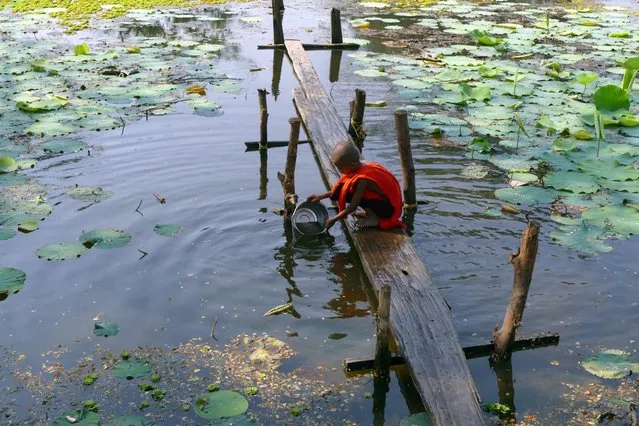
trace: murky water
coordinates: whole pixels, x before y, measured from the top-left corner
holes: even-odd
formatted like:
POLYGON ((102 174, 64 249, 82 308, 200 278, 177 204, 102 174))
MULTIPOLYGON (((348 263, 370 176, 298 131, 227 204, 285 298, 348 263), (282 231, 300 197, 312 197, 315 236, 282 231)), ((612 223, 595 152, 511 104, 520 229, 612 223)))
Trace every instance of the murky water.
MULTIPOLYGON (((29 278, 23 291, 1 304, 2 343, 25 354, 27 363, 38 367, 40 353, 58 345, 68 346, 78 358, 99 343, 115 352, 145 345, 174 345, 197 336, 208 339, 215 320, 217 341, 223 344, 239 333, 267 333, 287 341, 298 353, 284 368, 321 365, 336 369, 330 379, 343 382, 342 359, 374 353, 374 326, 368 301, 368 284, 340 227, 333 227, 330 237, 298 238, 273 211, 282 205, 282 189, 275 175, 284 168, 286 149, 269 149, 267 163, 261 163, 259 152, 244 152, 244 142, 259 140, 257 88, 272 88, 273 51, 257 51, 255 45, 270 42, 270 23, 265 4, 234 7, 241 15, 266 16, 263 22, 252 26, 231 17, 223 33, 233 47, 225 52, 217 71, 238 76, 241 93, 216 96, 225 113, 215 118, 190 115, 185 108, 168 117, 151 117, 113 132, 91 134, 91 157, 84 152, 41 162, 31 175, 52 186, 49 203, 61 202, 36 233, 0 243, 3 265, 23 269, 29 278), (82 230, 119 227, 133 235, 132 243, 118 250, 91 251, 76 261, 53 263, 37 259, 33 251, 45 244, 74 240, 82 230), (75 184, 103 186, 116 196, 92 207, 61 195, 64 188, 75 184), (92 337, 93 318, 97 315, 120 324, 120 334, 106 340, 92 337), (177 223, 185 229, 168 240, 151 232, 156 223, 177 223), (262 316, 269 308, 292 301, 296 315, 262 316), (157 203, 154 192, 166 197, 166 204, 157 203), (258 73, 247 70, 256 66, 269 68, 258 73)), ((521 332, 522 336, 555 330, 562 336, 559 346, 514 354, 515 404, 522 415, 548 409, 561 402, 562 382, 595 381, 577 363, 601 347, 636 350, 637 294, 639 238, 614 242, 614 252, 586 258, 549 242, 551 226, 542 210, 530 215, 543 223, 536 268, 521 332)), ((506 184, 499 174, 481 181, 468 181, 458 173, 469 162, 460 151, 429 146, 423 140, 413 139, 419 200, 428 201, 416 212, 413 239, 435 282, 452 308, 462 345, 489 343, 492 329, 501 319, 510 294, 512 273, 508 257, 526 224, 517 218, 485 216, 486 208, 500 208, 492 193, 506 184)), ((318 73, 345 117, 354 87, 365 87, 370 99, 387 99, 390 107, 366 110, 367 135, 365 157, 380 162, 401 176, 393 132, 393 107, 401 105, 387 84, 358 81, 346 52, 342 54, 339 81, 329 82, 330 52, 312 52, 311 57, 318 73)), ((314 42, 327 39, 330 4, 287 5, 285 20, 286 35, 314 42)), ((269 94, 269 140, 287 140, 289 117, 295 116, 290 91, 298 85, 285 59, 278 92, 269 94)), ((301 198, 324 188, 309 145, 299 145, 295 186, 301 198)), ((420 409, 409 392, 409 402, 404 401, 406 383, 393 376, 386 408, 386 424, 395 424, 411 410, 420 409)), ((484 401, 498 400, 495 376, 485 358, 469 362, 484 401)), ((168 33, 185 36, 187 21, 132 28, 126 34, 162 35, 168 33)), ((372 424, 371 401, 362 397, 353 406, 352 418, 362 424, 372 424)))

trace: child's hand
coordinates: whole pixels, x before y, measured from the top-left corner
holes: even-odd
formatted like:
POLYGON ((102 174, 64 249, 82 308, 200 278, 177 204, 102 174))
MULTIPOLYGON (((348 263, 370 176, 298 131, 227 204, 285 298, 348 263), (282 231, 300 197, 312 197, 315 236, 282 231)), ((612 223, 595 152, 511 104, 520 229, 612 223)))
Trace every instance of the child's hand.
POLYGON ((309 202, 318 202, 324 198, 323 195, 313 194, 309 196, 308 195, 307 200, 309 202))
POLYGON ((326 225, 325 231, 327 232, 337 221, 337 219, 334 215, 333 217, 331 217, 327 220, 326 225))

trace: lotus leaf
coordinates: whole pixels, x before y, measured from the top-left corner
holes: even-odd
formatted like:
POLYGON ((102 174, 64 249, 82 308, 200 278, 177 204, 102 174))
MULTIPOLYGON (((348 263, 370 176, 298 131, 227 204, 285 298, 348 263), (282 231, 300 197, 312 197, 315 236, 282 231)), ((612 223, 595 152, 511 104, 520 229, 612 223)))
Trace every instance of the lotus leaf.
POLYGON ((214 392, 207 392, 199 396, 195 402, 194 406, 194 410, 197 415, 207 420, 211 420, 237 416, 244 414, 248 408, 249 404, 247 400, 240 394, 236 392, 221 390, 214 392))
POLYGON ((509 406, 499 403, 491 402, 493 403, 489 403, 482 405, 482 409, 487 412, 489 412, 495 415, 502 416, 500 415, 505 415, 511 412, 511 408, 509 406))
POLYGON ((594 81, 598 78, 597 74, 590 72, 583 72, 575 76, 575 82, 582 85, 587 85, 594 81))
POLYGON ((20 170, 34 168, 37 163, 37 161, 33 159, 21 159, 17 160, 18 169, 20 170))
POLYGON ((197 98, 193 98, 189 99, 188 103, 193 109, 195 114, 205 116, 214 116, 220 114, 221 105, 215 103, 206 98, 198 96, 197 98))
POLYGON ((410 89, 425 89, 431 87, 432 85, 423 81, 415 79, 401 79, 393 81, 393 84, 401 86, 410 89))
POLYGON ((56 260, 66 260, 79 258, 88 250, 83 244, 69 244, 59 243, 57 244, 51 244, 40 247, 36 251, 37 256, 41 259, 45 259, 49 261, 56 260))
POLYGON ((118 334, 119 330, 119 324, 112 322, 101 321, 103 322, 98 322, 94 323, 94 328, 93 333, 95 336, 106 337, 114 336, 118 334))
POLYGON ((48 95, 42 98, 36 97, 30 97, 22 101, 18 101, 16 105, 18 109, 27 112, 41 113, 42 112, 53 111, 68 105, 68 99, 62 96, 48 95))
POLYGON ((67 191, 66 195, 74 199, 85 201, 95 202, 99 202, 109 198, 114 194, 112 192, 106 191, 100 187, 76 187, 67 191))
POLYGON ((59 140, 54 140, 43 143, 41 146, 44 151, 48 153, 55 154, 63 154, 77 152, 83 149, 87 146, 85 142, 81 140, 77 139, 63 139, 59 140))
POLYGON ((630 375, 634 371, 639 370, 639 364, 631 362, 631 357, 630 353, 621 350, 609 349, 603 351, 596 355, 588 358, 581 362, 585 370, 596 376, 607 379, 618 379, 630 375))
POLYGON ((577 143, 575 140, 558 138, 560 139, 555 139, 553 142, 553 151, 571 151, 577 147, 577 143))
POLYGON ((69 425, 84 426, 100 426, 100 417, 97 413, 83 409, 81 410, 73 410, 62 413, 52 424, 52 426, 65 426, 69 425))
POLYGON ((542 188, 534 186, 521 186, 516 188, 502 188, 495 191, 496 198, 510 203, 523 205, 550 204, 557 198, 558 193, 552 189, 542 188))
POLYGON ((485 66, 480 66, 478 69, 479 74, 483 77, 488 78, 493 78, 495 77, 499 74, 499 70, 496 68, 492 68, 485 66))
POLYGON ((624 192, 639 193, 639 184, 634 181, 611 181, 607 180, 598 182, 604 187, 610 190, 624 192))
POLYGON ((614 32, 609 34, 610 37, 617 38, 628 38, 630 37, 630 33, 626 31, 620 31, 618 32, 614 32))
POLYGON ((633 57, 624 61, 622 65, 625 69, 638 70, 639 70, 639 57, 633 57))
POLYGON ((624 127, 635 127, 639 125, 639 119, 637 119, 637 117, 630 115, 624 115, 618 119, 618 124, 624 127))
POLYGON ((17 294, 24 287, 24 283, 26 279, 26 275, 23 271, 13 268, 0 268, 0 301, 5 300, 8 296, 12 294, 17 294))
POLYGON ((557 242, 561 245, 581 252, 587 254, 603 253, 612 251, 612 247, 608 246, 600 239, 604 234, 604 229, 586 224, 583 220, 579 226, 561 226, 554 229, 551 233, 551 239, 557 242))
POLYGON ((489 168, 483 165, 476 163, 472 163, 462 169, 460 173, 463 176, 469 179, 481 179, 487 176, 489 171, 489 168))
POLYGON ((24 129, 27 134, 43 136, 48 137, 61 136, 73 133, 77 130, 74 126, 68 124, 60 123, 49 121, 39 121, 29 126, 24 129))
POLYGON ((593 139, 593 135, 589 132, 587 130, 581 129, 572 134, 575 139, 583 141, 591 140, 593 139))
POLYGON ((452 66, 475 67, 483 65, 483 61, 471 57, 465 56, 446 56, 440 60, 447 65, 452 66))
POLYGON ((85 55, 89 55, 90 53, 90 49, 87 43, 82 43, 84 44, 74 46, 74 54, 77 56, 85 55))
POLYGON ((39 224, 37 221, 31 220, 26 220, 17 227, 20 232, 27 233, 33 232, 39 228, 39 224))
POLYGON ((7 240, 12 238, 16 235, 16 231, 15 229, 7 228, 0 228, 0 241, 7 240))
POLYGON ((131 380, 135 378, 144 377, 150 374, 152 368, 151 364, 145 361, 141 360, 121 360, 112 367, 112 371, 115 376, 121 378, 126 378, 127 380, 131 380))
POLYGON ((433 424, 430 416, 425 412, 414 414, 402 419, 399 424, 399 426, 432 426, 433 424))
POLYGON ((461 83, 460 86, 462 98, 465 100, 473 99, 479 101, 487 100, 490 99, 490 87, 486 85, 479 85, 475 87, 472 87, 465 83, 461 83))
POLYGON ((615 181, 620 181, 635 180, 639 179, 639 170, 631 166, 625 165, 614 159, 596 159, 591 158, 580 162, 576 166, 583 171, 594 176, 615 181))
POLYGON ((153 426, 153 421, 148 418, 141 416, 117 416, 119 417, 114 417, 111 421, 107 422, 104 426, 153 426))
POLYGON ((582 213, 582 218, 590 223, 600 226, 611 226, 614 232, 623 235, 639 235, 639 211, 632 207, 621 205, 607 205, 599 208, 592 208, 588 209, 582 213))
POLYGON ((356 69, 355 74, 365 77, 381 77, 389 75, 385 72, 377 68, 367 68, 365 69, 357 70, 356 69))
POLYGON ((614 85, 607 85, 599 88, 595 93, 593 97, 594 104, 598 111, 605 113, 615 113, 621 110, 628 110, 630 106, 630 102, 628 93, 619 87, 614 85))
POLYGON ((181 226, 174 224, 157 224, 154 228, 154 232, 159 235, 169 237, 171 237, 175 235, 183 229, 181 226))
POLYGON ((478 43, 478 44, 486 46, 495 46, 502 43, 504 39, 491 37, 486 31, 475 29, 469 33, 470 37, 478 43))
POLYGON ((122 230, 112 229, 98 229, 90 232, 83 232, 79 238, 80 242, 87 248, 92 248, 109 249, 122 247, 127 244, 131 239, 131 235, 122 230))
POLYGON ((544 179, 545 184, 550 187, 563 191, 569 191, 575 193, 594 193, 599 190, 599 186, 593 176, 571 171, 556 171, 548 174, 544 179))
POLYGON ((18 165, 17 163, 13 158, 5 156, 1 156, 3 157, 0 157, 0 173, 9 173, 14 171, 18 169, 18 165))

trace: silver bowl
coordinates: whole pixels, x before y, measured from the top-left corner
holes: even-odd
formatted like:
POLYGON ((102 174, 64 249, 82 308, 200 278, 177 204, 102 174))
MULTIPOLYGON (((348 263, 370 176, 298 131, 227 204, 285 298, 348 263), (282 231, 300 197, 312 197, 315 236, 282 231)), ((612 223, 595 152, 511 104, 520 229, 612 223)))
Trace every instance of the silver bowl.
POLYGON ((329 217, 329 213, 326 207, 322 203, 316 202, 314 203, 305 201, 297 205, 297 206, 291 218, 292 224, 296 230, 305 235, 317 235, 323 233, 326 227, 326 223, 329 217))

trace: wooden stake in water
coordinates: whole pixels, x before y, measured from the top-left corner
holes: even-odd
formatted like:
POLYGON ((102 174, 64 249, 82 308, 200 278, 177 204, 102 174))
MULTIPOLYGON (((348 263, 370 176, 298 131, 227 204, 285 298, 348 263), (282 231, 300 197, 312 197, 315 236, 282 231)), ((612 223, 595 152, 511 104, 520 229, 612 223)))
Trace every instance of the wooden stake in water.
POLYGON ((283 0, 272 0, 273 25, 274 37, 274 44, 283 44, 284 42, 283 26, 282 23, 284 8, 283 0))
POLYGON ((514 268, 514 274, 513 287, 510 301, 505 314, 501 328, 493 332, 494 354, 494 359, 503 359, 510 356, 510 347, 514 340, 517 331, 520 325, 524 310, 532 277, 538 246, 539 224, 531 220, 523 232, 520 241, 520 247, 511 255, 509 260, 514 268))
POLYGON ((258 89, 259 108, 260 120, 260 141, 259 139, 261 149, 266 149, 267 145, 267 134, 268 114, 266 96, 267 92, 266 89, 258 89))
POLYGON ((331 44, 339 44, 343 43, 343 38, 342 34, 340 14, 340 10, 336 9, 337 8, 332 8, 331 13, 331 44))
POLYGON ((365 109, 366 95, 365 91, 356 88, 355 93, 355 97, 351 113, 351 117, 348 132, 357 146, 361 149, 363 146, 363 142, 366 136, 366 133, 363 126, 364 110, 365 109))
POLYGON ((285 197, 285 218, 289 218, 292 214, 297 204, 297 196, 295 193, 295 171, 297 154, 297 150, 300 131, 301 120, 296 117, 288 119, 291 127, 290 132, 289 142, 286 162, 284 178, 282 183, 285 197))
POLYGON ((415 176, 415 169, 410 142, 407 114, 405 110, 399 110, 394 113, 398 146, 403 175, 403 184, 404 208, 410 210, 417 208, 415 176))
POLYGON ((377 338, 376 343, 375 366, 375 375, 379 377, 389 378, 389 372, 391 355, 389 347, 390 322, 389 318, 390 314, 391 288, 388 284, 384 284, 381 288, 378 294, 378 307, 376 325, 376 332, 377 338))

